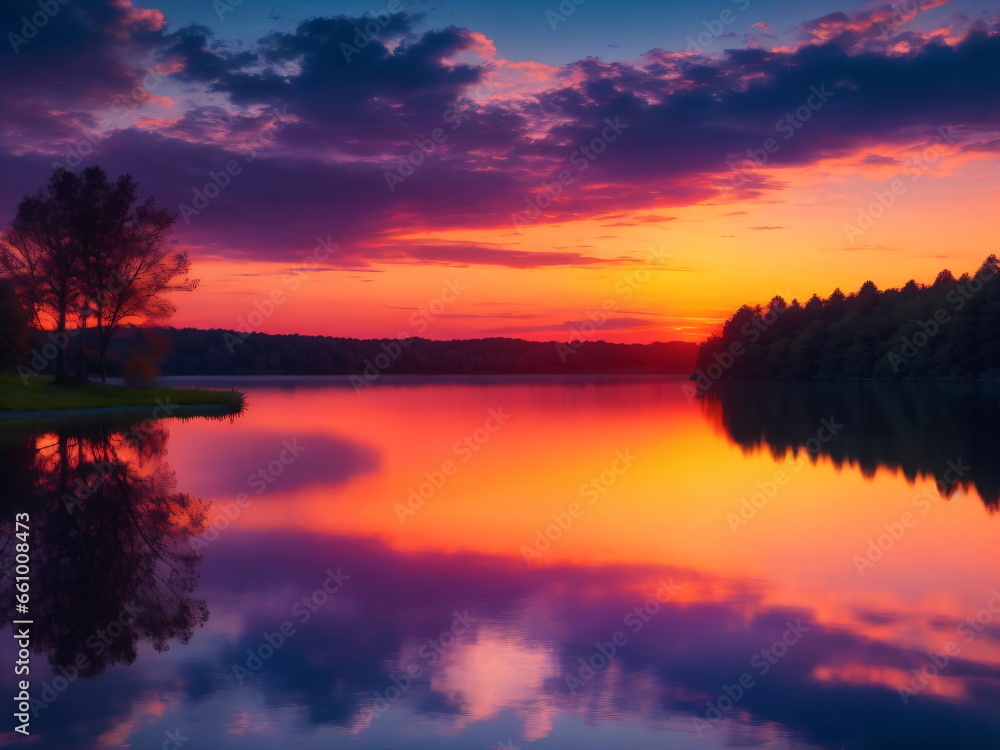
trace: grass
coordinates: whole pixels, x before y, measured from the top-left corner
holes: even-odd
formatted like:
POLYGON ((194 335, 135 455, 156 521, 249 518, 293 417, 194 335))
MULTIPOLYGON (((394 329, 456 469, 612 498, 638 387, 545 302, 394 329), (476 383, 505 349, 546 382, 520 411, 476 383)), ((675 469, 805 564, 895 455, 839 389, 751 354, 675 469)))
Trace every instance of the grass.
POLYGON ((182 406, 222 407, 230 414, 243 410, 245 399, 244 394, 237 391, 156 387, 148 388, 133 388, 117 385, 90 383, 79 386, 54 385, 51 378, 39 377, 32 378, 26 386, 20 376, 15 374, 0 374, 0 411, 32 411, 88 409, 113 409, 131 407, 155 407, 167 404, 182 406))

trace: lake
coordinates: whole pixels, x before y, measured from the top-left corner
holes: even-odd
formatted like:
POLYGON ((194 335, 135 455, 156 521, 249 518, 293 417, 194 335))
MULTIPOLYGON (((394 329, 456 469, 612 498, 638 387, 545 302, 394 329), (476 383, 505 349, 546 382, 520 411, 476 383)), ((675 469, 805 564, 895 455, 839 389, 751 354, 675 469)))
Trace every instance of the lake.
MULTIPOLYGON (((1000 536, 999 390, 988 385, 718 383, 698 398, 682 379, 524 377, 426 380, 385 377, 359 393, 339 378, 209 380, 246 389, 250 408, 236 419, 170 419, 136 424, 101 420, 0 427, 4 550, 13 550, 14 513, 31 514, 31 736, 46 748, 546 748, 996 748, 1000 738, 1000 536)), ((12 566, 2 592, 5 633, 15 627, 12 566)), ((8 634, 0 646, 3 665, 14 665, 18 650, 8 634)), ((7 696, 17 695, 12 667, 0 676, 7 696)), ((2 740, 18 745, 9 711, 2 740)), ((164 379, 194 386, 207 380, 164 379)))

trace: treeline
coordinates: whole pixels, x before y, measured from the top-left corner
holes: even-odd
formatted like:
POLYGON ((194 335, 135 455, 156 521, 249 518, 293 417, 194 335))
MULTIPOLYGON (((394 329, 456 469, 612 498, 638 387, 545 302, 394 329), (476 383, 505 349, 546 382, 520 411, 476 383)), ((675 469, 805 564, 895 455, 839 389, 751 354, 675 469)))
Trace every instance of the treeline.
POLYGON ((814 295, 804 304, 775 297, 764 307, 742 306, 726 321, 721 332, 701 344, 693 378, 702 392, 718 379, 737 378, 825 379, 1000 379, 1000 283, 993 281, 1000 272, 1000 262, 991 254, 976 272, 955 278, 948 269, 940 272, 931 286, 910 281, 901 288, 881 291, 869 280, 856 292, 845 296, 838 288, 826 300, 814 295))
MULTIPOLYGON (((145 339, 165 337, 169 346, 158 345, 161 372, 168 375, 294 374, 344 374, 360 376, 378 374, 547 373, 649 371, 688 375, 692 370, 698 350, 698 344, 681 342, 642 344, 618 344, 599 341, 568 344, 499 338, 441 341, 413 338, 401 342, 394 339, 360 339, 290 334, 245 333, 222 329, 141 329, 145 339)), ((117 354, 108 361, 111 374, 120 374, 121 362, 134 340, 124 336, 111 345, 117 354)))
MULTIPOLYGON (((50 360, 57 383, 84 382, 92 357, 102 380, 106 378, 109 346, 119 330, 127 324, 156 322, 163 325, 175 308, 164 295, 170 292, 194 290, 198 281, 187 277, 191 265, 186 253, 173 253, 169 236, 177 217, 156 205, 152 198, 140 201, 134 179, 128 174, 112 180, 102 168, 90 167, 78 174, 62 168, 54 170, 45 188, 23 198, 12 221, 0 235, 0 367, 9 367, 23 341, 26 325, 53 333, 48 343, 52 356, 33 354, 34 365, 20 364, 21 375, 35 374, 50 360)), ((137 355, 130 365, 140 374, 150 366, 137 355)))

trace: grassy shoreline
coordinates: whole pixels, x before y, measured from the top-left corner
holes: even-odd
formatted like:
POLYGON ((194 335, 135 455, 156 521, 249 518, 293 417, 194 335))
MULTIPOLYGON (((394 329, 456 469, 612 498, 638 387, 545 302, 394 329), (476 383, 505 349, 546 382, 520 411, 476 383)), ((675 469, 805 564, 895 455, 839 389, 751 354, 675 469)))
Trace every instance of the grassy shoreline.
POLYGON ((19 375, 3 374, 0 378, 0 419, 7 413, 98 410, 107 411, 143 408, 156 409, 168 404, 176 406, 217 408, 226 413, 238 413, 244 407, 244 393, 233 390, 192 389, 163 387, 134 388, 118 385, 91 383, 79 386, 54 385, 51 378, 42 377, 32 378, 26 385, 19 375))

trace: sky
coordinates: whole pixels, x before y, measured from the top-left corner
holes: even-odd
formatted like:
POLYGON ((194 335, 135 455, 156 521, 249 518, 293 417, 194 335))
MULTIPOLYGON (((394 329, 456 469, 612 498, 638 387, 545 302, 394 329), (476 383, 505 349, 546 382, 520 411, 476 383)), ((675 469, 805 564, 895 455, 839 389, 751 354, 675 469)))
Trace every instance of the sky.
POLYGON ((304 2, 179 0, 142 6, 126 0, 11 0, 0 11, 3 64, 0 90, 0 222, 12 219, 19 199, 43 187, 54 166, 133 174, 142 195, 177 213, 175 248, 189 252, 200 287, 178 299, 172 325, 363 337, 423 336, 438 339, 510 335, 539 340, 699 341, 739 306, 856 289, 869 278, 881 288, 931 281, 941 268, 971 272, 994 251, 1000 175, 1000 2, 929 0, 865 3, 769 0, 708 0, 696 3, 589 0, 304 2))

